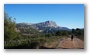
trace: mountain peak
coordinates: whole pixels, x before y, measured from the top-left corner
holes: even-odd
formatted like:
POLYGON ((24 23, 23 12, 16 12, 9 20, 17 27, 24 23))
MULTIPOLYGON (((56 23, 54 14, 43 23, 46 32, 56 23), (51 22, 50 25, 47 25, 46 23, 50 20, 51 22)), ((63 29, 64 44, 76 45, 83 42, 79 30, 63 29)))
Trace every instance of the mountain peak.
MULTIPOLYGON (((52 22, 52 20, 47 20, 48 22, 52 22)), ((54 22, 54 21, 53 20, 53 22, 54 22)))
POLYGON ((50 20, 49 20, 45 22, 52 23, 54 22, 55 23, 54 21, 50 20))
POLYGON ((54 21, 50 20, 48 21, 46 21, 45 24, 47 27, 58 27, 56 23, 54 21))

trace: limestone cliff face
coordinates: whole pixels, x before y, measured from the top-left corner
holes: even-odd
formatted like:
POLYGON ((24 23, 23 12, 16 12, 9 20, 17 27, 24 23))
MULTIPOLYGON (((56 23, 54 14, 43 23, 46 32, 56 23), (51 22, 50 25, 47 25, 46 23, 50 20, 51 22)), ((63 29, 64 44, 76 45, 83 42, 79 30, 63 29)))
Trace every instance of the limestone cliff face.
POLYGON ((45 21, 47 22, 42 22, 34 24, 33 25, 33 26, 38 27, 55 27, 55 28, 59 26, 53 21, 45 21))

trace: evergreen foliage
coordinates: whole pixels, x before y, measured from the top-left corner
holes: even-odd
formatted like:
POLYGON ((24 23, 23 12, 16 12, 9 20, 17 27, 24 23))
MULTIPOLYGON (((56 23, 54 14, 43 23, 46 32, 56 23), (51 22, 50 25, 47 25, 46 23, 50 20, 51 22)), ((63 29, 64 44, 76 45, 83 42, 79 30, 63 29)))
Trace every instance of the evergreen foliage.
POLYGON ((15 20, 15 17, 13 21, 12 18, 7 15, 9 14, 4 13, 4 40, 8 40, 13 39, 17 36, 17 34, 15 30, 16 23, 15 22, 16 18, 15 20))

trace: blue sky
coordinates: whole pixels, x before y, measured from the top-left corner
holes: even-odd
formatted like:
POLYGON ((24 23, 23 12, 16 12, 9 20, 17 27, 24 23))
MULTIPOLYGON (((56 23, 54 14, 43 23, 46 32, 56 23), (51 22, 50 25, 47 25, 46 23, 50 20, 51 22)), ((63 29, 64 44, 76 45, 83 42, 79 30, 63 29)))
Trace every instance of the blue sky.
POLYGON ((84 28, 84 4, 4 4, 4 12, 8 13, 8 15, 14 17, 12 18, 16 18, 16 22, 18 23, 23 22, 34 23, 43 22, 49 20, 55 21, 57 25, 70 28, 84 28))

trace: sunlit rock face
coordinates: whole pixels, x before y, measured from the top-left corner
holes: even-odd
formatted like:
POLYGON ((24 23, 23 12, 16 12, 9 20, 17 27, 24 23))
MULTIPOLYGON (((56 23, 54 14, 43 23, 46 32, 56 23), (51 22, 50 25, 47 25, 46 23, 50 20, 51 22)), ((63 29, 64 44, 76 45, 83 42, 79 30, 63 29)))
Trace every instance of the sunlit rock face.
POLYGON ((41 22, 36 24, 32 24, 36 27, 56 27, 54 28, 58 27, 56 23, 53 21, 47 21, 45 22, 41 22))

